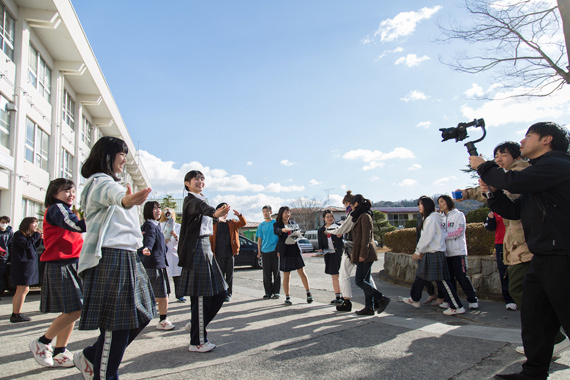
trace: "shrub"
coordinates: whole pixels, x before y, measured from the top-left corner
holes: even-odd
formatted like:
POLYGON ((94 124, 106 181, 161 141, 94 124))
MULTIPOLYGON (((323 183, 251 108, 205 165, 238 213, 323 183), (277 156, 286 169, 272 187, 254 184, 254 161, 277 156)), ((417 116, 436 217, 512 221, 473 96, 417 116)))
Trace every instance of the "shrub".
POLYGON ((466 221, 468 224, 471 223, 483 223, 491 210, 485 205, 475 210, 470 211, 466 215, 466 221))
MULTIPOLYGON (((492 254, 494 247, 494 233, 484 229, 483 223, 468 223, 466 230, 466 236, 468 251, 468 255, 488 255, 492 254)), ((402 253, 412 253, 415 251, 416 241, 416 233, 415 228, 406 228, 399 230, 390 232, 385 235, 384 238, 385 245, 389 247, 392 251, 402 253)))
POLYGON ((407 228, 415 228, 417 224, 417 219, 409 219, 411 220, 407 220, 404 227, 407 228))

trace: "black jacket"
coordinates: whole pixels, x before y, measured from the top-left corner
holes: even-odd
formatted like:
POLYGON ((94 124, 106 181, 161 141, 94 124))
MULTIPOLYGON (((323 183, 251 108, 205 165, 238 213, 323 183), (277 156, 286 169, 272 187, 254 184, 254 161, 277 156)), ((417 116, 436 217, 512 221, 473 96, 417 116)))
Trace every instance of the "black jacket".
POLYGON ((513 201, 500 190, 494 193, 494 197, 488 201, 489 207, 504 218, 513 220, 521 219, 527 244, 531 252, 536 255, 555 255, 559 254, 570 255, 570 154, 558 151, 551 151, 539 157, 530 161, 531 166, 521 171, 505 171, 492 162, 486 162, 479 166, 478 171, 484 182, 498 189, 504 189, 516 194, 521 194, 520 198, 513 201))
POLYGON ((193 260, 199 237, 201 223, 203 215, 214 217, 215 209, 207 204, 207 203, 191 194, 188 194, 184 200, 181 227, 179 238, 178 249, 179 261, 178 266, 193 269, 193 260))
MULTIPOLYGON (((323 250, 328 249, 328 240, 327 235, 325 232, 325 227, 323 226, 317 231, 318 241, 318 249, 323 250)), ((336 252, 340 254, 344 246, 343 240, 333 233, 331 237, 332 239, 333 245, 336 252)))
POLYGON ((165 243, 164 236, 158 223, 154 224, 151 220, 147 220, 141 227, 141 231, 143 232, 143 248, 148 248, 151 252, 150 256, 141 255, 143 266, 147 269, 159 269, 166 268, 167 264, 166 259, 166 254, 167 248, 165 243))

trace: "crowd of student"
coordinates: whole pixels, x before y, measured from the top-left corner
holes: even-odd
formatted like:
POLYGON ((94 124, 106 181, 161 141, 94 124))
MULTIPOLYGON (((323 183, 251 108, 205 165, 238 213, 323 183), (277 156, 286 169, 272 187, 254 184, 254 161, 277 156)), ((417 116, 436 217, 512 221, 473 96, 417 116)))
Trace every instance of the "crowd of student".
MULTIPOLYGON (((180 225, 172 209, 162 210, 156 201, 145 202, 152 189, 144 189, 133 193, 129 185, 121 184, 118 175, 123 172, 128 151, 126 144, 116 137, 102 137, 93 147, 80 173, 87 179, 80 201, 82 211, 75 210, 75 184, 64 178, 52 180, 46 192, 43 231, 39 229, 37 217, 25 217, 14 233, 7 216, 0 217, 0 275, 4 276, 7 256, 11 257, 11 279, 16 288, 10 321, 14 323, 30 321, 21 311, 29 286, 39 282, 38 248, 43 241, 45 249, 40 258, 43 268, 40 308, 43 313, 59 313, 45 332, 28 345, 36 361, 46 367, 77 367, 85 379, 118 379, 118 368, 127 347, 158 313, 157 330, 170 330, 176 328, 167 318, 170 287, 169 277, 173 278, 176 298, 183 303, 190 296, 191 320, 185 327, 190 334, 189 352, 207 352, 217 347, 207 339, 207 326, 232 295, 234 256, 239 253, 238 229, 247 223, 239 212, 233 211, 239 220, 227 220, 230 205, 222 203, 215 208, 209 205, 203 193, 205 176, 194 169, 184 177, 185 197, 180 225), (90 345, 72 355, 66 346, 78 319, 80 330, 100 330, 100 336, 90 345), (143 205, 144 224, 140 227, 137 206, 143 205)), ((471 166, 481 175, 479 188, 462 190, 460 200, 474 198, 487 201, 492 210, 485 224, 488 229, 496 231, 497 263, 501 277, 505 305, 508 310, 521 309, 523 346, 516 349, 528 357, 520 374, 496 375, 497 379, 547 379, 551 357, 570 347, 570 343, 559 327, 570 329, 570 310, 566 304, 570 290, 570 242, 566 231, 570 224, 570 139, 567 131, 554 123, 537 123, 530 127, 521 145, 509 142, 496 146, 494 163, 478 157, 470 157, 471 166)), ((463 314, 465 310, 457 293, 456 282, 462 289, 472 310, 479 307, 474 287, 467 276, 467 247, 465 235, 465 218, 448 195, 437 198, 438 213, 434 199, 423 195, 418 201, 417 246, 412 258, 418 261, 416 277, 405 303, 419 308, 423 289, 427 288, 429 296, 424 303, 442 306, 445 315, 463 314)), ((335 296, 331 302, 338 311, 352 311, 350 278, 355 270, 355 283, 364 293, 364 308, 354 312, 358 315, 373 315, 385 310, 391 300, 378 290, 371 276, 371 266, 377 257, 370 200, 348 191, 343 201, 347 214, 343 223, 336 222, 330 210, 323 213, 323 225, 318 231, 318 247, 324 257, 326 274, 330 275, 335 296)), ((287 207, 281 207, 273 221, 271 206, 262 209, 264 220, 257 229, 258 256, 263 258, 264 299, 280 299, 282 271, 285 305, 291 305, 291 272, 296 271, 306 291, 306 303, 313 303, 309 280, 297 241, 302 236, 287 207)))

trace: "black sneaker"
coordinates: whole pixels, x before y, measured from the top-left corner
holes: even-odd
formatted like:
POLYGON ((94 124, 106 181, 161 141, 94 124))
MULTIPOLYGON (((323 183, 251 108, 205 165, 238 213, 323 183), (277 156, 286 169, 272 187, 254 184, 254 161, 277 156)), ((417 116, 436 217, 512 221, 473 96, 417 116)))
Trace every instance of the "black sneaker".
POLYGON ((313 298, 312 295, 307 295, 307 303, 309 303, 309 304, 313 302, 313 298))
POLYGON ((285 299, 284 304, 288 306, 291 305, 292 305, 292 300, 291 302, 290 298, 286 298, 286 301, 285 299))
POLYGON ((272 295, 271 298, 274 299, 278 299, 280 298, 280 294, 278 293, 276 293, 272 295))
POLYGON ((264 294, 263 299, 268 300, 266 299, 270 299, 270 296, 269 295, 265 295, 264 294))
POLYGON ((369 307, 364 307, 364 308, 355 312, 356 315, 374 315, 374 309, 369 307))
POLYGON ((24 322, 31 321, 31 318, 27 317, 22 314, 17 314, 19 315, 12 314, 10 318, 10 322, 13 323, 24 322))
POLYGON ((336 306, 336 310, 339 311, 351 311, 352 309, 352 304, 350 300, 348 299, 343 299, 343 300, 342 304, 336 306))
POLYGON ((377 300, 377 304, 375 308, 375 311, 379 314, 385 310, 388 305, 390 301, 390 299, 384 296, 378 302, 377 300))

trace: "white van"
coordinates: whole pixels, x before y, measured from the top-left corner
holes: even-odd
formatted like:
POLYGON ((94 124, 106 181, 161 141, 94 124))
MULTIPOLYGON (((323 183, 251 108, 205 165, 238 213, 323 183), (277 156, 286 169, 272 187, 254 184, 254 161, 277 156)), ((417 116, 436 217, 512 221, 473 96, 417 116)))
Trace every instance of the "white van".
POLYGON ((318 250, 318 235, 317 230, 309 230, 311 231, 307 231, 304 233, 304 237, 310 241, 313 246, 314 250, 318 250))

